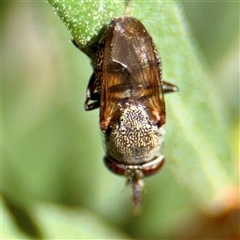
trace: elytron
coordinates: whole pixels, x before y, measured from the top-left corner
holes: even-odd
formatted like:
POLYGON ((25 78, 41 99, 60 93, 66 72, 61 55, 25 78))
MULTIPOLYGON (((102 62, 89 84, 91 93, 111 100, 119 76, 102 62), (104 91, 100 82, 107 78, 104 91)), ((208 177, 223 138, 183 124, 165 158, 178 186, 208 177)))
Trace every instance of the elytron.
POLYGON ((174 85, 163 81, 161 62, 151 38, 147 31, 140 21, 133 17, 128 16, 113 18, 107 30, 98 43, 98 48, 95 58, 93 62, 94 72, 89 82, 86 95, 85 110, 92 110, 100 107, 100 126, 105 138, 106 150, 105 163, 109 170, 117 174, 125 176, 128 183, 132 185, 133 204, 135 208, 139 207, 140 202, 144 185, 143 178, 151 175, 157 172, 162 166, 164 161, 164 157, 161 153, 164 132, 163 128, 166 118, 165 110, 164 93, 174 92, 179 89, 174 85))

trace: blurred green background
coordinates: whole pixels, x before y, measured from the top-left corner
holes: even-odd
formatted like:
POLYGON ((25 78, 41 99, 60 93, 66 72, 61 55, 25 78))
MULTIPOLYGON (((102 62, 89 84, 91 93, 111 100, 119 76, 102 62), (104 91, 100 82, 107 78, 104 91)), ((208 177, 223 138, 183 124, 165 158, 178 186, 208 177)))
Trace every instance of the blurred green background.
MULTIPOLYGON (((201 223, 201 211, 192 199, 191 193, 176 179, 166 164, 162 172, 146 180, 146 188, 143 204, 143 212, 141 216, 132 215, 129 189, 125 187, 125 180, 109 172, 103 164, 104 148, 98 121, 99 117, 98 111, 85 112, 83 108, 86 87, 92 71, 89 59, 69 42, 73 38, 47 2, 10 2, 1 3, 2 98, 2 167, 1 171, 2 191, 5 201, 3 211, 3 239, 35 237, 74 239, 93 238, 97 239, 124 238, 156 239, 171 238, 194 234, 191 223, 195 221, 201 223)), ((233 162, 238 160, 239 94, 239 2, 183 2, 182 5, 190 32, 197 43, 197 47, 220 94, 219 98, 227 109, 226 114, 228 121, 228 132, 235 158, 233 162)), ((166 99, 166 104, 172 101, 170 96, 166 99)), ((167 139, 170 145, 172 139, 167 139)), ((201 227, 197 226, 200 232, 201 227)))

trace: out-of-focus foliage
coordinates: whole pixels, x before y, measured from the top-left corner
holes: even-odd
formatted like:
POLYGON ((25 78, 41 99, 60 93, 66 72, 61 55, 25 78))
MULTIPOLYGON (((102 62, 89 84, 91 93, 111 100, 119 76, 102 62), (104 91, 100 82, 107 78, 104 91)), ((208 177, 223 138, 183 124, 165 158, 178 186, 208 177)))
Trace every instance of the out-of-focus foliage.
MULTIPOLYGON (((201 230, 201 223, 215 221, 207 215, 196 216, 211 203, 228 224, 232 221, 226 212, 220 212, 224 202, 228 204, 225 210, 236 205, 235 189, 237 182, 238 115, 239 39, 238 28, 239 12, 238 3, 183 3, 192 28, 189 27, 182 14, 181 8, 173 2, 133 2, 133 15, 142 21, 153 37, 161 56, 163 63, 164 78, 179 85, 180 93, 166 96, 167 116, 167 131, 164 152, 167 160, 162 172, 146 180, 146 189, 143 205, 143 214, 139 216, 132 216, 129 193, 124 184, 124 179, 111 174, 104 166, 101 160, 104 155, 100 130, 98 124, 98 111, 84 112, 83 107, 87 83, 92 71, 89 59, 69 42, 72 37, 47 2, 16 2, 2 3, 2 123, 3 131, 1 184, 3 196, 2 239, 12 239, 32 237, 73 239, 88 238, 125 238, 180 238, 178 233, 184 236, 194 236, 194 227, 201 230), (189 37, 192 33, 199 45, 189 37), (201 187, 194 190, 194 186, 201 187), (226 185, 223 179, 227 179, 226 185)), ((209 224, 211 231, 206 231, 211 237, 224 236, 217 225, 209 224)), ((230 232, 226 226, 226 233, 236 233, 233 223, 230 232)), ((114 12, 107 12, 103 19, 113 16, 114 12)), ((225 228, 219 227, 224 232, 225 228)))

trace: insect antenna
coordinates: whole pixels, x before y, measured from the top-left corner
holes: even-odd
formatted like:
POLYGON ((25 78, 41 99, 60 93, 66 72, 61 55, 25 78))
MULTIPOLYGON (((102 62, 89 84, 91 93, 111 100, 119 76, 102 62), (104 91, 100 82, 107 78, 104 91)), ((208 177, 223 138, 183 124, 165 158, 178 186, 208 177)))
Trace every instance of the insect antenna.
POLYGON ((126 0, 125 11, 125 15, 127 16, 131 16, 132 14, 131 15, 132 11, 132 1, 130 0, 126 0))
POLYGON ((132 197, 133 210, 134 214, 139 215, 140 215, 142 211, 141 206, 143 196, 144 182, 142 178, 142 172, 138 170, 132 170, 134 171, 127 172, 127 185, 131 185, 132 197))

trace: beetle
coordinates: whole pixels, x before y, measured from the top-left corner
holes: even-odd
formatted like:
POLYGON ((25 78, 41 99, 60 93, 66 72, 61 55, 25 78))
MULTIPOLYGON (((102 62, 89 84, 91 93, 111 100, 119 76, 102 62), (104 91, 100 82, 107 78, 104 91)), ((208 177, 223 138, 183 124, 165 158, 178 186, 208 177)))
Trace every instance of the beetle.
POLYGON ((116 174, 125 176, 128 183, 132 185, 133 204, 135 209, 139 208, 140 203, 144 186, 143 178, 151 175, 157 172, 163 166, 164 158, 161 152, 164 136, 164 132, 163 127, 166 121, 164 93, 174 92, 178 91, 177 86, 163 81, 161 62, 152 39, 146 29, 140 21, 133 17, 129 16, 112 18, 107 30, 99 41, 96 56, 93 62, 94 72, 91 77, 87 88, 85 106, 85 110, 92 110, 100 107, 100 128, 104 135, 106 147, 106 154, 104 161, 109 170, 116 174))

